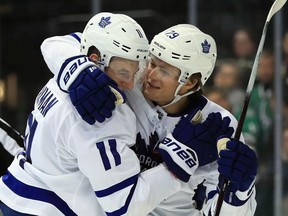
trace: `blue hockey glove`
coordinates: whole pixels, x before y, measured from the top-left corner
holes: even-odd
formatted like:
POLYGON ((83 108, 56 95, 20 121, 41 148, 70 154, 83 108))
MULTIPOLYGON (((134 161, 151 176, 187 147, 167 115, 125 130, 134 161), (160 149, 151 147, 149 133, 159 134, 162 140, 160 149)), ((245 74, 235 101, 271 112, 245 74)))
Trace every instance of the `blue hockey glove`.
POLYGON ((72 102, 81 116, 83 120, 92 125, 96 121, 101 122, 105 121, 106 118, 110 118, 112 116, 112 112, 115 108, 115 104, 123 103, 125 95, 119 88, 118 90, 117 84, 111 79, 102 71, 86 56, 82 55, 83 56, 78 56, 67 59, 62 66, 58 76, 58 80, 57 81, 60 88, 62 90, 69 93, 72 102))
POLYGON ((228 127, 231 121, 229 117, 225 117, 222 119, 221 113, 210 113, 207 118, 203 123, 199 123, 195 124, 191 123, 191 119, 193 119, 194 113, 191 113, 185 117, 183 116, 178 123, 175 128, 172 134, 175 139, 191 148, 196 152, 199 162, 199 166, 203 166, 214 161, 218 158, 217 145, 217 141, 218 137, 225 135, 227 137, 231 137, 234 131, 233 127, 228 127))
POLYGON ((257 173, 257 169, 258 165, 255 151, 251 149, 240 141, 233 139, 227 141, 226 145, 226 149, 222 149, 219 153, 218 166, 218 170, 220 174, 230 182, 229 187, 230 191, 234 191, 234 192, 238 190, 243 192, 249 189, 251 185, 254 180, 257 173))
POLYGON ((169 170, 175 174, 179 179, 185 182, 189 181, 190 176, 194 173, 198 166, 202 166, 214 161, 218 158, 218 154, 216 145, 218 136, 225 135, 229 137, 233 134, 233 128, 229 127, 230 119, 226 116, 222 121, 222 117, 220 113, 211 113, 206 120, 202 123, 195 124, 191 123, 191 118, 198 112, 193 112, 185 117, 181 117, 172 134, 168 134, 160 144, 159 147, 159 152, 169 170))
POLYGON ((218 166, 218 170, 220 174, 219 181, 219 185, 223 184, 224 179, 227 179, 228 181, 227 191, 224 198, 225 202, 229 203, 235 206, 239 206, 244 204, 249 198, 252 194, 258 165, 257 159, 255 151, 254 151, 240 141, 233 139, 225 139, 226 144, 219 153, 218 166))
POLYGON ((195 171, 199 165, 198 159, 196 153, 190 148, 183 144, 179 142, 173 137, 171 133, 170 133, 163 139, 159 145, 159 149, 158 150, 160 154, 168 169, 179 179, 184 182, 188 182, 190 178, 190 177, 195 171))

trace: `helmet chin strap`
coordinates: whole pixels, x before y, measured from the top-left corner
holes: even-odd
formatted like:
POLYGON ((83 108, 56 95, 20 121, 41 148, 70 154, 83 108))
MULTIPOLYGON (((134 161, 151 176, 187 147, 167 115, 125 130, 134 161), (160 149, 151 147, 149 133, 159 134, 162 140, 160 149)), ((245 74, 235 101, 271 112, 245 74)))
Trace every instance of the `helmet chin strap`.
POLYGON ((165 108, 177 102, 182 98, 192 94, 199 90, 200 88, 199 86, 198 89, 194 91, 189 91, 186 93, 182 95, 178 95, 178 93, 180 89, 185 83, 180 83, 176 89, 174 95, 174 99, 169 103, 160 107, 165 108))

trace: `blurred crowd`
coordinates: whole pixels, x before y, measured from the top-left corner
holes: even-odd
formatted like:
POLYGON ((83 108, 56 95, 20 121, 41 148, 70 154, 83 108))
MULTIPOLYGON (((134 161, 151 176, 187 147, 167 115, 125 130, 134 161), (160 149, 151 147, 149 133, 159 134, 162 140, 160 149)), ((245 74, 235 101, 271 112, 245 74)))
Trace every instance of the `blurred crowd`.
MULTIPOLYGON (((242 131, 246 141, 250 146, 256 150, 259 160, 258 178, 256 183, 257 191, 257 198, 258 206, 256 211, 256 215, 273 215, 273 203, 274 153, 274 140, 273 133, 275 124, 282 124, 283 129, 282 146, 282 154, 283 168, 284 195, 283 208, 283 215, 288 216, 288 143, 288 31, 284 33, 282 46, 283 50, 283 62, 281 67, 281 71, 275 71, 275 57, 273 49, 264 47, 259 63, 255 84, 251 94, 250 101, 242 131), (283 84, 283 109, 283 122, 274 122, 275 97, 274 77, 274 73, 281 73, 283 84)), ((234 32, 232 44, 233 50, 233 55, 229 58, 219 58, 213 75, 204 89, 204 93, 208 98, 229 110, 238 120, 243 106, 245 94, 257 49, 258 45, 253 36, 253 32, 242 27, 234 32)))

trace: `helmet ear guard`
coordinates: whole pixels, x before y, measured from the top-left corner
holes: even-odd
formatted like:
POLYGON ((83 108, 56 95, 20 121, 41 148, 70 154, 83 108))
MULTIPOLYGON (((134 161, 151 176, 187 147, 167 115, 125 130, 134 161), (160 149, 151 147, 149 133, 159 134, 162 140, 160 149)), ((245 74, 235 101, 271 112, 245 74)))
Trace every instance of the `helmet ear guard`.
POLYGON ((101 56, 101 59, 99 63, 101 68, 104 69, 104 67, 108 66, 111 59, 114 56, 136 61, 147 60, 149 45, 148 40, 142 28, 136 21, 129 17, 125 15, 121 14, 115 14, 106 12, 102 12, 97 14, 90 19, 87 24, 83 32, 81 43, 81 52, 86 55, 87 55, 89 48, 92 46, 96 47, 100 52, 101 56))
POLYGON ((214 68, 217 55, 217 51, 216 44, 213 38, 209 35, 204 33, 194 26, 189 24, 180 24, 169 28, 160 33, 155 35, 150 45, 150 53, 162 60, 180 69, 181 73, 178 82, 181 84, 187 83, 186 82, 192 74, 199 73, 201 74, 201 81, 203 86, 207 80, 210 76, 214 68))

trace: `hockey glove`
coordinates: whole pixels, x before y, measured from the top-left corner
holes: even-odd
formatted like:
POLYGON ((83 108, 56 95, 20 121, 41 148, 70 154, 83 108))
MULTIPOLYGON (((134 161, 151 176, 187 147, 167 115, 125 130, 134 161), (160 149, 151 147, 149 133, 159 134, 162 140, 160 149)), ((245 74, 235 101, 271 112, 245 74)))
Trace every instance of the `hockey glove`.
MULTIPOLYGON (((254 151, 240 141, 233 139, 225 139, 226 145, 225 150, 222 146, 222 149, 219 153, 218 166, 218 170, 220 174, 219 180, 219 184, 222 184, 223 179, 227 179, 229 182, 227 187, 229 192, 225 194, 224 200, 228 203, 232 203, 234 205, 239 206, 249 198, 252 193, 252 189, 254 185, 255 179, 257 172, 258 163, 255 151, 254 151)), ((221 140, 218 141, 221 142, 221 140)))
POLYGON ((176 140, 172 135, 173 134, 168 134, 162 141, 159 145, 159 152, 167 167, 176 177, 184 182, 188 182, 190 178, 190 176, 194 173, 197 168, 199 164, 198 159, 196 153, 192 149, 181 143, 176 140))
POLYGON ((197 124, 192 124, 191 120, 195 113, 195 111, 186 117, 182 117, 172 133, 167 135, 167 137, 159 144, 159 152, 169 170, 175 174, 179 179, 185 182, 189 181, 190 176, 194 173, 198 166, 202 166, 214 161, 217 159, 217 146, 216 148, 217 137, 222 135, 231 136, 233 132, 233 128, 229 127, 230 120, 227 116, 222 120, 221 113, 210 113, 205 122, 197 124))
POLYGON ((222 119, 221 113, 210 113, 207 118, 203 123, 197 124, 192 124, 191 120, 195 113, 191 113, 185 117, 183 116, 178 123, 175 128, 172 134, 175 139, 191 148, 196 152, 199 162, 199 166, 203 166, 214 161, 218 158, 217 145, 217 141, 218 137, 225 135, 227 137, 231 137, 234 131, 233 127, 229 127, 230 121, 231 121, 229 117, 225 117, 222 119))
POLYGON ((115 108, 115 103, 124 103, 124 93, 118 89, 116 82, 111 79, 102 71, 86 56, 82 55, 83 56, 78 56, 67 59, 63 64, 60 70, 57 82, 61 90, 69 93, 72 102, 83 119, 84 120, 91 125, 95 123, 95 121, 101 122, 105 121, 106 118, 110 118, 112 116, 112 112, 115 108))

